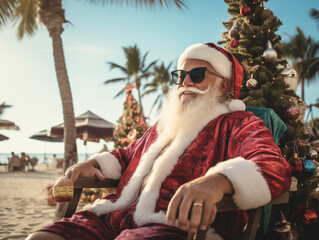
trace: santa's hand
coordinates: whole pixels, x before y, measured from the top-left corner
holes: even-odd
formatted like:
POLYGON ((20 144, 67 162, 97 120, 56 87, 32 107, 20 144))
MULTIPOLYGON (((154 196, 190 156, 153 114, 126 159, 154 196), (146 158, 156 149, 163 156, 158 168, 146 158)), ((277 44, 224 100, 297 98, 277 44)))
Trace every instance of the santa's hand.
POLYGON ((216 216, 217 210, 216 204, 222 199, 225 194, 233 194, 233 187, 231 183, 224 175, 218 174, 213 174, 211 175, 202 177, 194 180, 183 185, 178 189, 169 203, 167 212, 166 219, 168 225, 174 225, 175 221, 178 220, 178 226, 185 231, 196 232, 198 228, 202 230, 207 229, 208 225, 213 222, 216 216))
POLYGON ((73 183, 80 177, 96 177, 101 181, 105 179, 105 178, 99 168, 99 165, 95 159, 91 159, 83 162, 78 163, 68 168, 65 173, 64 176, 70 178, 73 183))

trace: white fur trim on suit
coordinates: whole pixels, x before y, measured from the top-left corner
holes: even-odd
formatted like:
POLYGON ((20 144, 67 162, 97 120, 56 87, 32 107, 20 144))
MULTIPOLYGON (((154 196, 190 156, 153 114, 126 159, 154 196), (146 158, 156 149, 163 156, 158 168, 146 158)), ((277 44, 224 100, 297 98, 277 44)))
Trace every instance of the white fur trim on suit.
POLYGON ((232 184, 234 188, 233 200, 240 209, 245 210, 258 207, 266 204, 271 201, 271 194, 267 182, 260 171, 258 165, 251 161, 245 159, 241 157, 236 158, 232 159, 219 163, 215 166, 209 169, 206 175, 217 173, 223 174, 229 179, 232 184))
POLYGON ((163 131, 155 142, 151 145, 146 153, 142 157, 136 170, 127 184, 124 188, 119 199, 115 202, 103 199, 98 199, 91 205, 87 205, 84 209, 92 212, 99 216, 115 210, 126 208, 131 205, 134 201, 138 201, 134 215, 134 221, 139 226, 149 223, 160 223, 164 224, 166 221, 166 215, 163 211, 155 212, 156 203, 158 199, 160 188, 162 183, 171 173, 179 158, 191 143, 191 142, 195 140, 201 130, 212 120, 230 111, 225 104, 215 105, 215 113, 208 114, 204 117, 198 120, 196 126, 184 129, 186 131, 178 132, 174 138, 169 130, 165 129, 163 131), (144 178, 153 167, 153 169, 142 192, 140 193, 141 184, 144 178), (165 146, 167 149, 160 155, 165 146), (170 141, 171 143, 167 148, 170 141))
POLYGON ((240 111, 245 111, 246 107, 244 103, 240 100, 236 99, 232 99, 234 100, 231 100, 229 104, 229 108, 231 112, 240 111))
POLYGON ((90 159, 95 159, 98 163, 100 167, 102 173, 104 177, 117 180, 121 178, 121 165, 120 165, 118 160, 111 154, 107 152, 102 152, 104 153, 96 154, 90 157, 90 159))
POLYGON ((177 70, 182 68, 182 64, 188 59, 195 59, 202 60, 207 62, 220 74, 224 77, 229 78, 227 79, 232 79, 232 63, 223 53, 216 49, 207 45, 200 43, 189 46, 181 55, 178 60, 177 70))

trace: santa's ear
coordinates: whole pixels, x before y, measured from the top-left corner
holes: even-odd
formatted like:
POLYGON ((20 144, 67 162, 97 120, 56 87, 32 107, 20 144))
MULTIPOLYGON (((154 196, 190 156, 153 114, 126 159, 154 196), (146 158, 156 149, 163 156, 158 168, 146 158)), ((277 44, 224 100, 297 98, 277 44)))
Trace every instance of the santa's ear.
POLYGON ((221 90, 222 95, 223 95, 227 94, 230 90, 231 86, 231 80, 227 78, 223 78, 220 83, 219 88, 220 92, 221 90))

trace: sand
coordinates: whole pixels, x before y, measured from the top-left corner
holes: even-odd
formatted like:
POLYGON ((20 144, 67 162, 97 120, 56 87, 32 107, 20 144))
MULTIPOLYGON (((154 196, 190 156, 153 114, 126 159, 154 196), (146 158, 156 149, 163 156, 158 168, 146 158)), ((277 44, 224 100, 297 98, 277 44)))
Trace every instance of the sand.
POLYGON ((49 185, 53 185, 58 177, 62 174, 62 170, 48 169, 46 164, 38 164, 35 168, 36 171, 32 172, 5 172, 4 166, 0 166, 0 240, 9 239, 24 239, 32 232, 40 228, 49 224, 53 221, 55 210, 55 206, 49 206, 47 202, 47 194, 46 187, 49 185))

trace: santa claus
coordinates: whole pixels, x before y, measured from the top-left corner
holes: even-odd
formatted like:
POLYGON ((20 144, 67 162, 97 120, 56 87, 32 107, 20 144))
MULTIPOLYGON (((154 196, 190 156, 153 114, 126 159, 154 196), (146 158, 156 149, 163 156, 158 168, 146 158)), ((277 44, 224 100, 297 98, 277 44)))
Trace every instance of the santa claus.
POLYGON ((72 216, 54 223, 29 236, 29 239, 163 239, 186 239, 187 231, 194 232, 198 229, 210 229, 206 239, 235 239, 245 226, 247 219, 246 209, 253 208, 266 204, 289 189, 291 179, 289 165, 281 154, 264 122, 252 113, 245 111, 245 106, 238 98, 243 75, 243 69, 233 55, 212 43, 191 45, 179 57, 177 70, 172 72, 172 80, 178 87, 171 91, 162 109, 158 122, 147 130, 143 137, 128 146, 109 153, 99 154, 84 162, 76 164, 67 170, 66 175, 74 182, 79 176, 90 177, 120 179, 116 192, 87 206, 85 211, 79 212, 72 216), (230 194, 241 211, 216 215, 216 203, 220 201, 225 194, 230 194))

